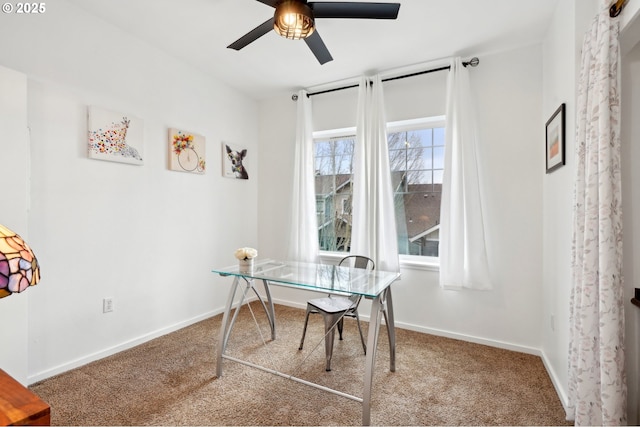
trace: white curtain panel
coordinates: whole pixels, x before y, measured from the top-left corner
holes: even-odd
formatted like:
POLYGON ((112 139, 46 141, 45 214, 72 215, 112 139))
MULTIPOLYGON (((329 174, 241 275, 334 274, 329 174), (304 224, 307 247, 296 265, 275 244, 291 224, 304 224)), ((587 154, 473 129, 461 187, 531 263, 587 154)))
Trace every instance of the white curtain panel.
POLYGON ((305 90, 298 92, 297 108, 296 142, 294 156, 291 221, 288 258, 304 262, 317 262, 319 253, 318 230, 316 212, 314 166, 314 154, 312 120, 312 103, 305 90))
POLYGON ((354 154, 353 202, 351 254, 368 256, 374 260, 377 269, 388 271, 399 271, 399 262, 394 203, 390 172, 384 103, 383 86, 380 77, 377 75, 371 79, 364 77, 360 79, 357 116, 356 143, 354 154))
POLYGON ((577 105, 576 166, 574 218, 572 252, 572 287, 570 303, 569 390, 568 420, 575 420, 575 425, 625 425, 627 396, 625 372, 623 283, 622 270, 621 170, 620 159, 620 124, 618 19, 608 16, 608 0, 601 2, 602 12, 598 15, 584 39, 577 105))
POLYGON ((446 289, 467 289, 487 290, 492 288, 489 273, 481 199, 478 159, 478 138, 475 122, 475 111, 473 105, 468 70, 463 66, 460 58, 453 58, 447 84, 446 135, 445 160, 441 205, 440 244, 439 250, 440 266, 440 286, 446 289))

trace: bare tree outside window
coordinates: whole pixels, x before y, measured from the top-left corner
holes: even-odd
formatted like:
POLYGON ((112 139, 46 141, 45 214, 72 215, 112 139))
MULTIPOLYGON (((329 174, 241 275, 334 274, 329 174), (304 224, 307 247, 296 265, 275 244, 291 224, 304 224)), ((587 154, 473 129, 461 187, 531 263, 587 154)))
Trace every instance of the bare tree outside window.
MULTIPOLYGON (((399 254, 437 257, 439 244, 440 205, 444 162, 444 127, 426 126, 416 129, 393 131, 388 133, 388 143, 391 174, 394 193, 399 254)), ((349 252, 351 243, 353 154, 355 143, 355 135, 347 135, 339 137, 315 139, 316 200, 320 249, 324 251, 349 252)))

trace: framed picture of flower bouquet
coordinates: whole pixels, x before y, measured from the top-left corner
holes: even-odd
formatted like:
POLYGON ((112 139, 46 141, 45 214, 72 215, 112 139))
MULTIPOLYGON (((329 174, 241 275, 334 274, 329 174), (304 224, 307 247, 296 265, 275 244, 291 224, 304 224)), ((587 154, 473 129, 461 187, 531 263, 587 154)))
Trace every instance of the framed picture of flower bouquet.
POLYGON ((192 132, 171 128, 169 130, 169 170, 198 174, 204 174, 206 170, 205 143, 205 137, 192 132))

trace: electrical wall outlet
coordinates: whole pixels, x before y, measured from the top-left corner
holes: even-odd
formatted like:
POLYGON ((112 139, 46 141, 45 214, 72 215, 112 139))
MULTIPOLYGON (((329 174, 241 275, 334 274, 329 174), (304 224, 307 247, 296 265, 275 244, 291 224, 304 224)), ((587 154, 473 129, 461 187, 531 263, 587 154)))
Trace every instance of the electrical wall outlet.
POLYGON ((103 299, 103 313, 113 312, 113 298, 109 297, 103 299))

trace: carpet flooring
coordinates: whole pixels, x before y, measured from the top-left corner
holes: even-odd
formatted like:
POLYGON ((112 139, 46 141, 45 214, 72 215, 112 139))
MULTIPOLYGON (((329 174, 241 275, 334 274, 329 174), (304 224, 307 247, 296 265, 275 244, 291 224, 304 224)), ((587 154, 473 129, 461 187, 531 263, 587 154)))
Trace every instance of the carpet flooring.
MULTIPOLYGON (((360 403, 228 360, 223 363, 224 371, 220 379, 215 376, 215 353, 221 319, 219 315, 133 348, 34 384, 29 388, 51 405, 53 425, 350 425, 361 425, 362 407, 360 403)), ((389 372, 389 355, 386 328, 382 325, 375 366, 371 415, 372 425, 567 425, 561 403, 539 357, 401 329, 396 329, 397 341, 396 372, 389 372)), ((276 304, 277 340, 271 341, 265 315, 256 303, 252 303, 252 310, 242 309, 228 344, 228 354, 361 397, 365 359, 354 319, 345 319, 344 340, 335 342, 331 372, 324 371, 323 323, 319 315, 311 315, 304 350, 298 351, 305 311, 276 304), (257 333, 256 320, 262 331, 257 333), (268 344, 262 345, 262 336, 268 344)), ((362 322, 365 333, 369 324, 362 322)))

